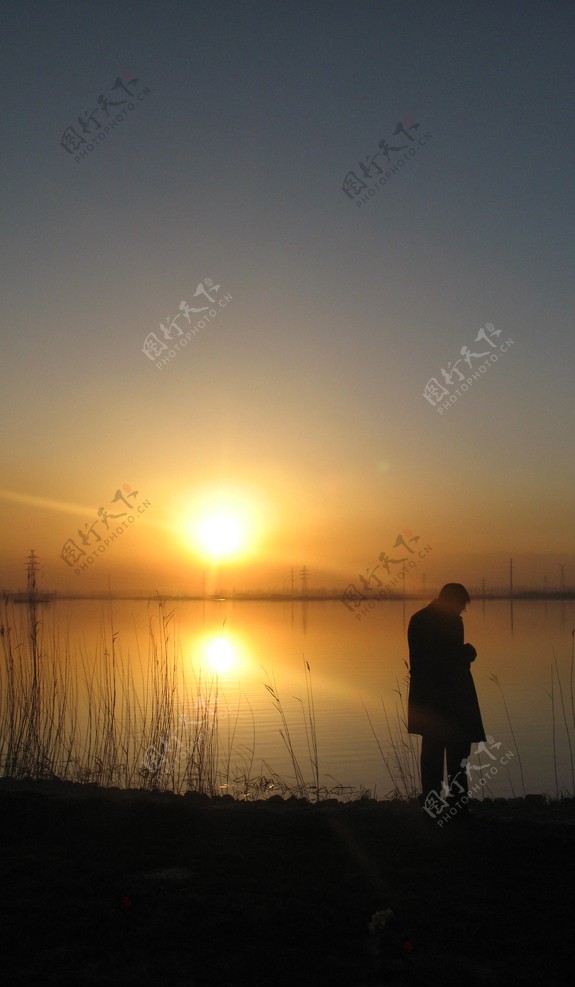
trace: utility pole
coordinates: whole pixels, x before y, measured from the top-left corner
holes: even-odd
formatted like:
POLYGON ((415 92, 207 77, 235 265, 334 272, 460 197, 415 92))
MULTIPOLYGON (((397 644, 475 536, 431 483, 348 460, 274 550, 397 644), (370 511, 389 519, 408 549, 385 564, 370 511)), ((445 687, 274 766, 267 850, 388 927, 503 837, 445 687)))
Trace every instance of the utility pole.
POLYGON ((513 600, 513 561, 511 557, 509 560, 509 586, 510 608, 510 615, 511 633, 513 636, 514 628, 513 600))

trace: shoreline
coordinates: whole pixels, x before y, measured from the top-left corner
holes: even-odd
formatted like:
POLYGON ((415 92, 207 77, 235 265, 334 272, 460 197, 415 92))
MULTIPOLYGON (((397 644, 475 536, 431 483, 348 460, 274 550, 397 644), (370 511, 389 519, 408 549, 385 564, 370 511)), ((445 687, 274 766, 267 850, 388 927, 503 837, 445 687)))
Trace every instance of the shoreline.
MULTIPOLYGON (((56 777, 50 779, 18 778, 0 776, 0 795, 7 794, 27 793, 55 797, 76 797, 80 798, 99 797, 103 799, 127 799, 131 796, 139 800, 176 800, 207 806, 284 806, 305 808, 313 810, 325 808, 346 808, 350 806, 379 807, 383 811, 419 812, 418 800, 403 797, 379 799, 363 795, 341 799, 332 796, 314 801, 308 798, 294 795, 284 796, 275 794, 262 798, 237 798, 228 793, 214 796, 193 790, 178 793, 170 789, 137 787, 103 786, 96 782, 80 782, 60 779, 56 777)), ((572 811, 575 825, 575 796, 566 794, 556 798, 544 793, 526 793, 526 796, 500 797, 470 798, 469 803, 474 815, 488 819, 511 815, 523 818, 545 816, 551 819, 572 811)))
POLYGON ((329 799, 316 804, 298 798, 239 801, 228 795, 215 797, 48 781, 24 781, 0 778, 0 817, 3 821, 2 862, 2 924, 8 940, 3 966, 10 987, 99 987, 105 985, 179 987, 383 987, 387 985, 493 987, 539 983, 560 987, 570 982, 575 951, 572 918, 574 906, 575 798, 550 803, 542 796, 471 803, 475 822, 442 828, 427 824, 415 802, 329 799))

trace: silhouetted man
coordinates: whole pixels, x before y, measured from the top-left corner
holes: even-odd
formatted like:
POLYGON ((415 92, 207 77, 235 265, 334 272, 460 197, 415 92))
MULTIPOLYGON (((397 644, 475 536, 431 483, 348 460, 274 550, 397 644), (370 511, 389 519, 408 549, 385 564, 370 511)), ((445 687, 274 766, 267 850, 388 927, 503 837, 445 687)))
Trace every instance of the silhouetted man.
POLYGON ((410 660, 410 684, 408 706, 408 732, 422 735, 421 750, 421 778, 424 804, 431 792, 442 794, 445 759, 447 763, 448 787, 457 776, 457 786, 450 791, 447 801, 454 803, 467 792, 467 773, 460 763, 469 757, 472 742, 486 739, 470 667, 477 653, 472 645, 464 642, 464 630, 461 615, 470 599, 464 586, 458 583, 447 583, 441 590, 438 598, 412 616, 408 629, 410 660))

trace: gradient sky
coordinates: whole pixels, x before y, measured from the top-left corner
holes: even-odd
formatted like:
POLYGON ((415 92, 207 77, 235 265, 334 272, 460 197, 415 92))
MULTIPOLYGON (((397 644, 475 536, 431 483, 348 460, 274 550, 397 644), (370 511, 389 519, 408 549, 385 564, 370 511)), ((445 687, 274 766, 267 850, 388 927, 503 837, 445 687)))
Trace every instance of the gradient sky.
POLYGON ((2 435, 0 587, 22 585, 24 558, 32 547, 42 559, 44 586, 86 592, 104 588, 198 592, 207 565, 186 533, 195 511, 223 496, 255 516, 258 532, 250 556, 211 575, 227 587, 287 586, 291 567, 309 566, 311 585, 342 585, 362 572, 408 528, 433 548, 427 567, 429 581, 504 584, 510 555, 519 585, 558 584, 560 563, 574 585, 573 273, 574 153, 572 54, 575 12, 568 2, 203 2, 18 2, 3 3, 4 95, 2 435), (59 557, 63 547, 126 483, 152 506, 80 577, 59 557), (141 351, 145 338, 187 301, 207 277, 233 298, 161 371, 141 351), (487 322, 515 344, 441 416, 423 397, 424 386, 466 346, 485 351, 473 338, 487 322), (433 137, 360 208, 342 190, 343 178, 389 139, 397 122, 409 117, 433 137), (59 145, 63 133, 105 93, 111 100, 113 81, 127 71, 150 93, 79 163, 59 145))

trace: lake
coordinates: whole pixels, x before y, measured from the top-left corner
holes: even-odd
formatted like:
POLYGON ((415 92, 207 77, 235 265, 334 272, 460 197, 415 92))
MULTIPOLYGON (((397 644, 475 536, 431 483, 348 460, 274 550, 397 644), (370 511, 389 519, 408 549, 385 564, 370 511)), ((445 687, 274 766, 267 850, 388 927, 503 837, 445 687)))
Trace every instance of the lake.
MULTIPOLYGON (((407 624, 411 615, 428 601, 383 600, 359 621, 341 602, 167 601, 164 606, 165 631, 160 628, 158 604, 141 601, 59 601, 38 608, 44 651, 68 658, 68 680, 71 684, 77 671, 80 684, 70 685, 69 708, 78 707, 78 738, 86 725, 85 706, 88 680, 108 705, 115 702, 115 714, 135 736, 141 727, 138 709, 151 725, 156 712, 166 727, 155 729, 155 762, 148 753, 148 767, 160 762, 159 748, 181 751, 185 732, 194 731, 217 696, 218 756, 227 760, 228 776, 219 790, 240 793, 232 777, 281 777, 292 785, 298 774, 283 737, 289 740, 305 781, 312 784, 315 734, 319 785, 337 794, 364 789, 383 799, 399 782, 393 748, 410 757, 401 723, 406 694, 407 624), (170 670, 173 693, 173 718, 165 718, 152 673, 162 667, 170 670), (101 671, 113 659, 116 686, 101 671)), ((572 680, 572 656, 575 601, 514 601, 512 624, 509 601, 474 601, 464 615, 465 637, 479 652, 472 669, 489 743, 474 763, 493 767, 484 790, 492 797, 573 790, 571 747, 575 738, 572 680)), ((143 763, 143 754, 134 743, 127 754, 143 763)), ((16 607, 17 619, 25 620, 26 607, 16 607)), ((98 743, 107 729, 102 718, 98 743)))

